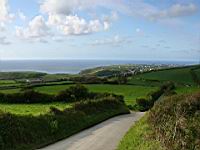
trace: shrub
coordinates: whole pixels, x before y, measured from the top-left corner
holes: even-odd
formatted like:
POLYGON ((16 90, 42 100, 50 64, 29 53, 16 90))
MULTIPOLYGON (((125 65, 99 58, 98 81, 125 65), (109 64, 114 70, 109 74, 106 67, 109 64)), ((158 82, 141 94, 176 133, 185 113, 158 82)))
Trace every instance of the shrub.
POLYGON ((80 83, 93 84, 100 84, 107 83, 108 82, 107 78, 101 78, 103 77, 99 78, 101 77, 91 76, 82 76, 80 77, 71 77, 70 80, 76 83, 80 83))
POLYGON ((125 97, 121 95, 117 95, 112 93, 100 93, 90 92, 88 98, 91 99, 95 100, 98 99, 106 97, 113 97, 117 99, 119 101, 123 103, 125 103, 124 98, 125 97))
POLYGON ((167 149, 180 150, 195 150, 200 149, 200 93, 196 93, 198 94, 183 95, 167 97, 162 100, 157 102, 149 114, 149 123, 152 127, 154 130, 157 137, 167 148, 167 149))
POLYGON ((113 97, 117 99, 117 100, 122 102, 123 104, 124 102, 124 97, 120 95, 118 95, 111 93, 101 93, 89 92, 89 91, 85 86, 78 84, 76 86, 72 86, 65 90, 60 92, 56 97, 56 101, 74 102, 78 102, 78 101, 90 99, 90 100, 94 100, 105 97, 113 97))
POLYGON ((152 106, 151 102, 149 100, 142 98, 138 99, 136 99, 137 108, 138 110, 144 112, 142 111, 146 111, 149 110, 152 106))
MULTIPOLYGON (((82 111, 88 114, 88 113, 99 112, 104 111, 106 109, 110 110, 115 109, 116 109, 120 106, 121 108, 121 106, 125 106, 124 104, 114 97, 105 97, 100 99, 93 101, 95 100, 88 100, 84 102, 81 102, 75 103, 74 108, 76 111, 82 111)), ((128 109, 127 110, 128 112, 128 109)))
POLYGON ((153 92, 151 92, 148 94, 146 99, 142 98, 138 99, 136 99, 136 106, 135 104, 134 109, 141 111, 146 111, 150 109, 154 106, 154 103, 159 100, 159 99, 162 95, 165 96, 175 95, 176 93, 176 92, 172 90, 176 88, 175 87, 174 83, 170 82, 166 82, 168 83, 163 84, 159 89, 153 92))
POLYGON ((20 150, 25 149, 27 150, 32 149, 36 149, 43 145, 49 144, 56 141, 69 136, 84 129, 100 122, 113 116, 121 114, 130 113, 126 106, 114 98, 105 99, 100 99, 97 101, 83 101, 76 104, 73 108, 69 108, 62 111, 52 107, 49 113, 43 115, 37 116, 29 116, 31 115, 21 116, 0 112, 0 149, 7 150, 20 150))
POLYGON ((42 103, 53 102, 54 100, 54 96, 50 95, 37 92, 33 90, 26 90, 26 91, 18 93, 8 94, 0 94, 0 102, 3 103, 42 103))
POLYGON ((50 108, 50 112, 49 110, 50 114, 57 115, 63 115, 63 111, 62 111, 55 107, 51 106, 50 108))
POLYGON ((0 103, 42 103, 59 102, 76 102, 89 99, 91 100, 95 100, 106 97, 113 97, 117 100, 123 103, 124 103, 124 97, 120 95, 118 95, 111 93, 99 93, 89 92, 87 88, 85 86, 79 85, 75 85, 77 86, 72 86, 65 90, 60 92, 58 95, 51 95, 43 93, 38 92, 33 90, 34 89, 27 89, 18 93, 8 94, 6 94, 0 93, 0 103))
POLYGON ((78 85, 69 87, 69 88, 65 90, 60 92, 56 97, 56 100, 59 101, 73 102, 83 100, 88 98, 89 94, 89 92, 87 88, 79 84, 78 85))

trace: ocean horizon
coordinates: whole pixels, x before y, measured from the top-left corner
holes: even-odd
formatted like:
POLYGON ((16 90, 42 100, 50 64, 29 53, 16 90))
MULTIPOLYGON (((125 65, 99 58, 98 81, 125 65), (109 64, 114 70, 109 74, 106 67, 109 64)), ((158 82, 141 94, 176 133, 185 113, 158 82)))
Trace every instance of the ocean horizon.
POLYGON ((165 64, 184 65, 189 65, 196 64, 199 62, 193 61, 172 61, 152 60, 103 60, 77 59, 73 59, 69 60, 69 59, 64 60, 58 59, 59 60, 54 59, 56 60, 1 60, 0 63, 0 72, 18 72, 27 71, 42 72, 52 74, 61 73, 76 74, 85 69, 86 69, 103 66, 116 65, 140 64, 165 64))

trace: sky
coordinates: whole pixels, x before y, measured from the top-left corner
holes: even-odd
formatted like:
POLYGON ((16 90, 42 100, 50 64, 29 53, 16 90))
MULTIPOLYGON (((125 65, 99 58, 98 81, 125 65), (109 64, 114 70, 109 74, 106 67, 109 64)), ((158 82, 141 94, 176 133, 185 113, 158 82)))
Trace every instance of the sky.
POLYGON ((195 61, 200 60, 200 0, 27 0, 0 0, 0 59, 118 59, 141 60, 190 60, 195 61))

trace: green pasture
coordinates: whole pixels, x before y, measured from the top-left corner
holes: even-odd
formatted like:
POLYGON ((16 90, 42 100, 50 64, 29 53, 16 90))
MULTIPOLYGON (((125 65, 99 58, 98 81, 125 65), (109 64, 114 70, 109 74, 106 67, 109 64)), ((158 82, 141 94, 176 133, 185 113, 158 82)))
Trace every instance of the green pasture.
POLYGON ((8 85, 12 84, 16 84, 16 81, 12 80, 0 80, 0 85, 4 85, 7 84, 5 85, 9 84, 8 85))
POLYGON ((200 68, 195 70, 194 70, 199 80, 200 80, 200 68))
POLYGON ((38 115, 47 113, 52 106, 57 108, 61 110, 63 110, 63 109, 71 107, 71 104, 61 103, 51 103, 49 104, 0 104, 0 110, 4 112, 8 112, 13 114, 22 115, 38 115))
POLYGON ((4 89, 0 90, 0 93, 10 94, 20 92, 21 89, 17 88, 15 89, 4 89))
MULTIPOLYGON (((157 87, 142 86, 124 85, 117 85, 99 84, 88 84, 90 85, 85 85, 90 91, 95 92, 99 92, 103 93, 105 92, 117 94, 122 95, 124 96, 126 104, 134 104, 136 99, 136 98, 145 97, 148 93, 157 89, 157 87)), ((57 85, 55 86, 47 86, 39 87, 35 88, 35 90, 43 93, 52 94, 56 94, 63 90, 67 89, 69 86, 73 86, 71 85, 57 85)))
POLYGON ((142 79, 146 80, 161 81, 171 81, 182 84, 191 85, 196 85, 196 84, 193 79, 190 72, 191 68, 190 67, 188 68, 181 68, 173 69, 163 70, 152 72, 141 74, 134 77, 132 77, 137 79, 144 80, 142 79))
POLYGON ((199 91, 200 93, 200 87, 177 87, 175 91, 176 91, 177 94, 186 94, 190 93, 197 92, 199 91))

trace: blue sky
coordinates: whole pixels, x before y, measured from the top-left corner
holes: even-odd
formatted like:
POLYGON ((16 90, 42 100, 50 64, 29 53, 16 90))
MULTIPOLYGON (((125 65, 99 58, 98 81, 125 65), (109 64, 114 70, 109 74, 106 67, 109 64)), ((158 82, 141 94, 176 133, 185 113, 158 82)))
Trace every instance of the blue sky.
POLYGON ((120 59, 153 60, 200 60, 200 3, 196 0, 30 0, 26 1, 22 0, 0 0, 0 55, 1 59, 120 59))

